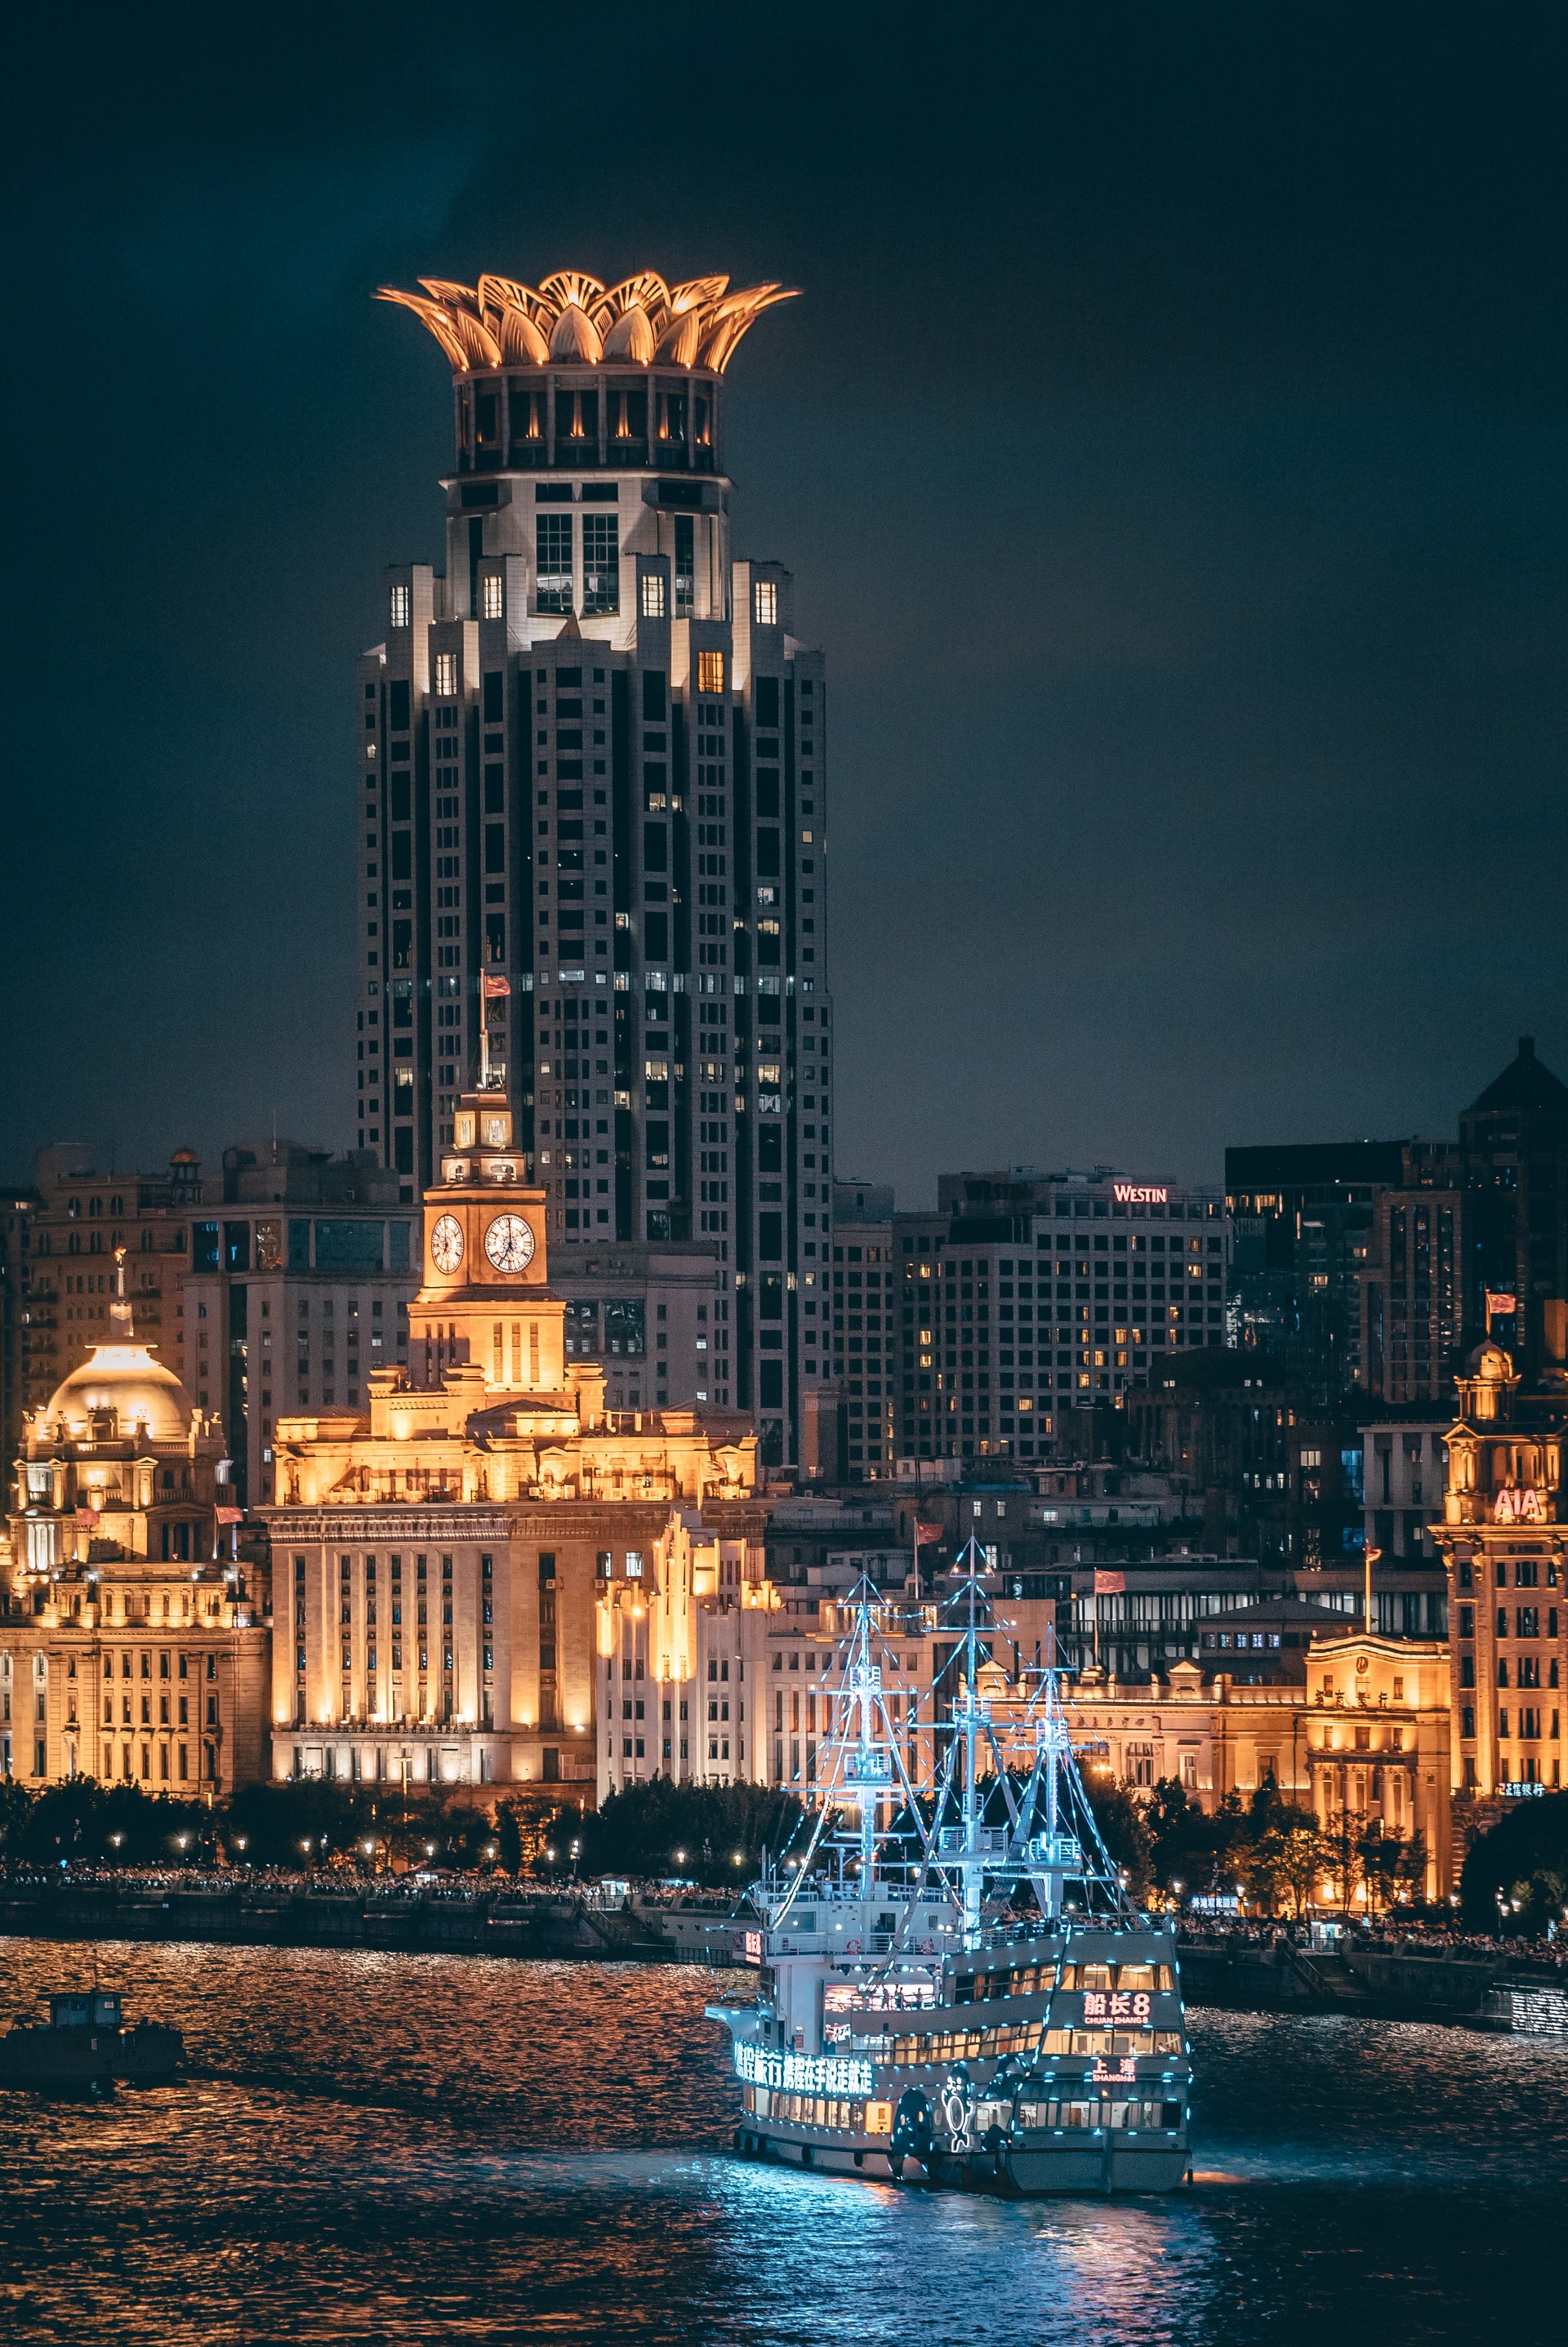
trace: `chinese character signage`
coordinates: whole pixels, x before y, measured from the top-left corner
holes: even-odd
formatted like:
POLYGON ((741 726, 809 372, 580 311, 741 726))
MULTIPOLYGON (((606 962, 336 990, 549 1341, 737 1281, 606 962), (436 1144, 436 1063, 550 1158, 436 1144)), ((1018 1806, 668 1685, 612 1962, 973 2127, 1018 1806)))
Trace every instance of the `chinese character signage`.
POLYGON ((1083 2019, 1085 2024, 1094 2021, 1114 2024, 1118 2023, 1132 2025, 1148 2024, 1151 2017, 1151 1997, 1147 1993, 1114 1992, 1085 1992, 1083 1999, 1083 2019))
POLYGON ((758 2047, 743 2042, 734 2046, 734 2063, 737 2075, 748 2082, 782 2091, 850 2096, 867 2096, 873 2089, 873 2066, 863 2060, 805 2056, 758 2047))

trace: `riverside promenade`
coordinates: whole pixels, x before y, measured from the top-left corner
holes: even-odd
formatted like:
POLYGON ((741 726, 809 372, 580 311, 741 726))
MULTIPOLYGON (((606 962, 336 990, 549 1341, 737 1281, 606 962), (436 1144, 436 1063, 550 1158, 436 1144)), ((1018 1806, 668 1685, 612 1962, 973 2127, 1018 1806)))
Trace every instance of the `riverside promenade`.
POLYGON ((40 1874, 0 1879, 0 1936, 76 1942, 147 1941, 416 1951, 583 1960, 681 1961, 682 1949, 648 1916, 578 1893, 486 1883, 481 1887, 319 1877, 173 1876, 162 1881, 103 1873, 88 1877, 40 1874))

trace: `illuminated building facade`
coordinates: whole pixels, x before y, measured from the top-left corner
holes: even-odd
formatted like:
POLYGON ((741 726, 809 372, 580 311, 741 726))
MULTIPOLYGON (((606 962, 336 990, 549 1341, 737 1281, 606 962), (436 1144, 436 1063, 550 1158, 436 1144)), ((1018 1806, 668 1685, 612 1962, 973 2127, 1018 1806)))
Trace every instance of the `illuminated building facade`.
POLYGON ((1493 1821, 1501 1802, 1536 1788, 1563 1786, 1563 1680, 1568 1665, 1568 1604, 1565 1600, 1563 1460, 1564 1419, 1568 1417, 1568 1307, 1560 1303, 1543 1315, 1543 1339, 1553 1358, 1528 1383, 1518 1375, 1512 1354, 1490 1339, 1475 1349, 1457 1382, 1459 1416, 1447 1431, 1448 1472, 1442 1522, 1432 1530, 1447 1570, 1452 1660, 1450 1695, 1455 1811, 1467 1836, 1493 1821))
POLYGON ((371 1372, 365 1407, 288 1415, 277 1427, 278 1501, 268 1510, 273 1593, 272 1773, 277 1778, 320 1775, 384 1783, 564 1786, 589 1799, 609 1786, 661 1773, 701 1774, 693 1739, 672 1715, 667 1750, 661 1706, 691 1703, 707 1656, 696 1614, 764 1582, 753 1431, 733 1410, 608 1410, 603 1360, 569 1350, 569 1302, 548 1282, 551 1194, 530 1182, 506 1094, 491 1090, 458 1096, 436 1185, 425 1199, 421 1287, 410 1308, 408 1364, 371 1372))
POLYGON ((8 1453, 20 1442, 21 1410, 35 1411, 108 1333, 116 1248, 127 1249, 126 1281, 140 1328, 156 1342, 200 1409, 224 1428, 239 1505, 272 1498, 272 1442, 274 1410, 359 1399, 362 1375, 405 1354, 407 1304, 416 1286, 417 1221, 412 1211, 398 1212, 399 1183, 374 1161, 341 1158, 278 1137, 229 1146, 217 1178, 187 1150, 176 1151, 161 1174, 99 1174, 73 1143, 39 1153, 34 1194, 24 1203, 4 1265, 10 1307, 20 1327, 19 1409, 5 1429, 8 1453))
POLYGON ((407 1201, 429 1180, 484 1048, 518 1102, 520 1153, 557 1250, 706 1244, 718 1276, 706 1394, 754 1418, 766 1460, 800 1459, 803 1389, 826 1371, 802 1310, 819 1293, 829 1231, 833 1057, 826 927, 826 713, 823 660, 793 636, 791 577, 778 565, 733 559, 723 438, 724 368, 748 324, 784 292, 773 285, 732 293, 718 277, 671 288, 647 272, 612 288, 569 271, 534 289, 498 278, 384 296, 415 312, 452 366, 456 452, 448 478, 446 573, 407 565, 388 572, 385 638, 360 661, 357 795, 365 832, 358 898, 361 979, 355 1022, 357 1137, 399 1175, 407 1201))
POLYGON ((1374 1829, 1387 1839, 1424 1845, 1425 1870, 1407 1883, 1409 1896, 1443 1899, 1452 1887, 1450 1664, 1447 1647, 1358 1634, 1316 1642, 1308 1660, 1304 1723, 1310 1806, 1326 1835, 1359 1839, 1374 1829))
MULTIPOLYGON (((1105 1170, 1052 1174, 1019 1169, 939 1176, 936 1214, 893 1214, 894 1277, 882 1287, 883 1385, 897 1396, 897 1457, 909 1460, 998 1456, 1036 1460, 1054 1452, 1066 1412, 1102 1404, 1118 1409, 1180 1349, 1223 1345, 1231 1243, 1222 1196, 1211 1188, 1146 1181, 1105 1170)), ((850 1410, 858 1396, 849 1320, 852 1231, 835 1234, 832 1269, 835 1374, 845 1379, 850 1410)), ((870 1358, 864 1354, 867 1438, 870 1441, 870 1358)))
POLYGON ((13 1483, 7 1598, 0 1624, 0 1740, 5 1771, 36 1787, 82 1776, 138 1784, 149 1793, 226 1795, 262 1773, 268 1632, 238 1567, 225 1558, 238 1515, 220 1420, 190 1404, 181 1382, 136 1336, 120 1249, 104 1337, 28 1419, 13 1483))

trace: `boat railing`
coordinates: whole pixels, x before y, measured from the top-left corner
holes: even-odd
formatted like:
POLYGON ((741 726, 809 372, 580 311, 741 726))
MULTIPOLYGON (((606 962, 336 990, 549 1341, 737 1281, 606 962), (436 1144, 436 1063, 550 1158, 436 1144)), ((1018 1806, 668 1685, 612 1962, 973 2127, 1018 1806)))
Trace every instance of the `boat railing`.
POLYGON ((971 1847, 975 1854, 994 1855, 1005 1854, 1008 1850, 1010 1837, 1006 1828, 978 1828, 973 1830, 972 1844, 962 1827, 941 1828, 938 1837, 938 1854, 944 1856, 961 1854, 971 1847))

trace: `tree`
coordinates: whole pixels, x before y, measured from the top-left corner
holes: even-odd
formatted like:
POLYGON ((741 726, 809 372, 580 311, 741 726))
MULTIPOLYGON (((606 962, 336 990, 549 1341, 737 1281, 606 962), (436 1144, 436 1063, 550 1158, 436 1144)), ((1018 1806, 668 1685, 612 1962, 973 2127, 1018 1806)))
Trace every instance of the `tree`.
POLYGON ((1127 1888, 1135 1901, 1145 1897, 1153 1879, 1151 1839, 1142 1808, 1124 1785, 1107 1779, 1086 1779, 1085 1792, 1111 1861, 1127 1877, 1127 1888))
POLYGON ((1250 1895, 1271 1914, 1280 1900, 1288 1897, 1299 1920, 1320 1878, 1334 1860, 1312 1814, 1280 1804, 1277 1814, 1262 1828, 1248 1854, 1246 1877, 1250 1895))
POLYGON ((23 1785, 9 1778, 0 1778, 0 1853, 8 1858, 21 1853, 26 1823, 33 1805, 33 1798, 23 1785))
POLYGON ((325 1779, 304 1779, 284 1783, 256 1784, 240 1789, 230 1805, 224 1839, 232 1851, 242 1836, 246 1844, 244 1857, 249 1863, 294 1869, 350 1852, 357 1841, 369 1837, 375 1826, 370 1799, 358 1790, 325 1779))
POLYGON ((1507 1929, 1532 1934, 1543 1932, 1548 1921, 1562 1925, 1568 1904, 1568 1791, 1520 1800, 1498 1824, 1473 1843, 1465 1860, 1461 1879, 1461 1909, 1466 1928, 1480 1932, 1497 1932, 1502 1916, 1507 1929))
POLYGON ((521 1871, 523 1860, 523 1831, 518 1804, 511 1800, 503 1800, 497 1804, 495 1835, 498 1863, 505 1871, 515 1876, 521 1871))
POLYGON ((1325 1839, 1327 1854, 1327 1870, 1338 1880, 1341 1911, 1348 1915, 1356 1886, 1362 1878, 1364 1864, 1364 1835, 1359 1815, 1345 1807, 1331 1813, 1325 1839))
POLYGON ((792 1838, 804 1849, 804 1836, 797 1831, 805 1812, 794 1795, 751 1783, 706 1788, 658 1778, 611 1795, 595 1813, 571 1820, 573 1836, 582 1841, 581 1872, 642 1876, 692 1875, 712 1885, 743 1885, 754 1875, 764 1844, 778 1858, 792 1838))

